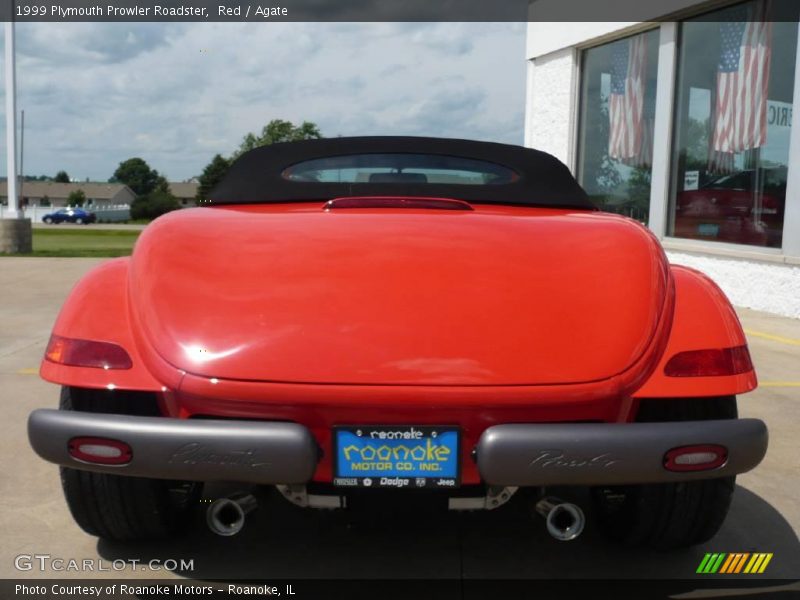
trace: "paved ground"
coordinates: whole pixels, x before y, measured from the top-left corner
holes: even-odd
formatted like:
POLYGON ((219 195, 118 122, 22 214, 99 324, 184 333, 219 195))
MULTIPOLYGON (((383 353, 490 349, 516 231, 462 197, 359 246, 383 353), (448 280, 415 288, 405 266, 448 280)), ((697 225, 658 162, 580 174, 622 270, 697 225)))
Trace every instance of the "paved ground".
MULTIPOLYGON (((63 258, 0 258, 0 400, 4 414, 0 426, 1 477, 0 482, 0 577, 29 576, 81 576, 74 572, 17 572, 13 558, 21 554, 45 554, 66 559, 103 558, 107 567, 113 559, 194 559, 194 571, 184 575, 199 578, 246 577, 534 577, 608 577, 683 578, 692 575, 705 552, 761 551, 775 553, 766 575, 784 578, 800 578, 800 501, 800 332, 800 322, 745 310, 740 311, 761 380, 761 388, 740 400, 740 414, 765 419, 771 430, 770 450, 763 465, 740 478, 732 509, 720 534, 707 546, 680 553, 663 554, 628 550, 604 542, 590 517, 585 534, 573 543, 555 543, 545 532, 541 522, 530 518, 523 502, 513 502, 495 513, 470 514, 388 511, 359 514, 303 511, 268 494, 242 534, 233 538, 218 538, 205 530, 199 510, 196 530, 186 539, 170 543, 121 545, 101 542, 81 532, 73 523, 62 499, 56 468, 36 458, 26 442, 25 418, 33 408, 55 406, 58 389, 40 380, 35 373, 58 308, 74 282, 99 260, 63 258)), ((130 568, 102 576, 172 577, 167 573, 143 572, 130 568)), ((208 490, 207 497, 218 497, 224 490, 218 486, 208 490)), ((585 495, 571 496, 585 504, 585 495)))

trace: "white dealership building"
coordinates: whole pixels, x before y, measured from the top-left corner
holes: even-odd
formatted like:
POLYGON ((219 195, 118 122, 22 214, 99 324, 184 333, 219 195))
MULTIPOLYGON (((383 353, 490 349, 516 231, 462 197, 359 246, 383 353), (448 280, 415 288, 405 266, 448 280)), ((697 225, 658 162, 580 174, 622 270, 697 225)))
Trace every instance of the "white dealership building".
POLYGON ((800 127, 792 127, 793 107, 800 101, 797 21, 770 21, 765 0, 742 2, 686 3, 679 16, 655 14, 640 22, 529 22, 527 37, 526 145, 550 152, 567 164, 590 195, 603 209, 625 214, 646 224, 661 240, 672 262, 694 267, 714 277, 736 305, 800 318, 800 127))

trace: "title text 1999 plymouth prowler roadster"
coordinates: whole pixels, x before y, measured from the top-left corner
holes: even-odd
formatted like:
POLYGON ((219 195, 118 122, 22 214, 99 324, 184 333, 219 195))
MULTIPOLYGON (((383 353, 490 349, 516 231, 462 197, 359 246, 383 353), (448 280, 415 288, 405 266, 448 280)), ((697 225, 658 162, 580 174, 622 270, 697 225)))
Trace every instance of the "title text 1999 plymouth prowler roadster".
MULTIPOLYGON (((72 291, 56 322, 40 371, 44 379, 62 385, 61 410, 36 410, 29 419, 29 438, 38 455, 61 466, 66 500, 79 526, 95 536, 124 540, 172 535, 192 510, 202 482, 222 480, 274 486, 292 503, 310 507, 345 507, 353 492, 375 496, 374 488, 398 488, 395 493, 445 495, 452 509, 495 509, 524 487, 543 492, 537 504, 555 538, 574 539, 584 525, 581 508, 543 495, 552 486, 589 486, 604 530, 627 543, 674 548, 703 542, 715 534, 725 518, 737 474, 753 469, 765 455, 768 434, 761 420, 737 419, 736 395, 755 389, 756 378, 740 324, 726 297, 712 281, 694 270, 669 264, 656 238, 637 221, 598 211, 562 163, 546 153, 502 144, 430 138, 368 137, 315 140, 262 147, 240 157, 205 206, 170 213, 145 228, 131 257, 108 261, 87 274, 72 291)), ((244 495, 212 504, 207 520, 218 533, 237 532, 254 498, 244 495)))

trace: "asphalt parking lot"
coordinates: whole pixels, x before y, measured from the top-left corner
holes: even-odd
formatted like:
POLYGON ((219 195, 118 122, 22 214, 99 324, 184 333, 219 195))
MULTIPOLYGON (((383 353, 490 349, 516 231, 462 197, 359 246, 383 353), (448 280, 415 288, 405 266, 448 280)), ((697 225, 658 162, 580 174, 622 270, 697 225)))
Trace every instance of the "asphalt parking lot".
MULTIPOLYGON (((57 405, 58 388, 39 379, 38 366, 55 317, 70 288, 98 259, 68 258, 1 258, 0 263, 0 377, 2 476, 0 483, 0 529, 4 543, 0 546, 0 577, 84 577, 93 573, 16 570, 14 558, 22 554, 45 554, 62 558, 115 560, 194 559, 194 570, 181 572, 143 571, 131 564, 123 570, 95 574, 99 577, 185 577, 200 578, 407 577, 526 578, 633 577, 678 579, 692 577, 705 552, 769 552, 775 554, 764 577, 800 579, 800 476, 800 321, 740 309, 761 384, 758 390, 740 399, 740 415, 765 419, 770 429, 770 448, 764 463, 754 471, 740 476, 732 509, 720 534, 707 545, 678 553, 660 553, 626 549, 606 542, 599 534, 589 509, 586 533, 574 542, 558 543, 546 534, 543 522, 531 517, 521 497, 496 512, 460 514, 437 511, 368 510, 361 514, 300 510, 269 493, 262 494, 262 507, 250 517, 242 534, 232 538, 215 537, 204 527, 202 511, 197 511, 195 530, 179 541, 154 544, 111 544, 86 535, 72 522, 61 494, 57 468, 38 459, 27 444, 26 419, 32 409, 57 405)), ((567 492, 563 495, 588 507, 586 495, 567 492)), ((218 497, 226 490, 212 485, 205 497, 218 497)))

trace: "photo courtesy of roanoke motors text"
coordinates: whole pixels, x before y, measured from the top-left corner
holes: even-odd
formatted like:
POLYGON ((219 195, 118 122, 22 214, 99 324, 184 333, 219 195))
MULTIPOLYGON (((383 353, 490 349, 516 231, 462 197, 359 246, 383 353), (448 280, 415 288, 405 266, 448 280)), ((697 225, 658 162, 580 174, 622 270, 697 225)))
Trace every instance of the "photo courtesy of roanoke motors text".
POLYGON ((183 598, 387 599, 754 598, 800 598, 800 128, 793 125, 794 105, 800 103, 800 4, 793 0, 382 0, 182 1, 124 0, 0 0, 2 148, 0 152, 0 356, 0 492, 0 599, 183 598))

